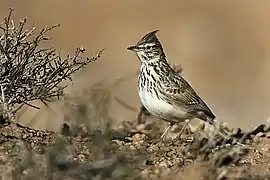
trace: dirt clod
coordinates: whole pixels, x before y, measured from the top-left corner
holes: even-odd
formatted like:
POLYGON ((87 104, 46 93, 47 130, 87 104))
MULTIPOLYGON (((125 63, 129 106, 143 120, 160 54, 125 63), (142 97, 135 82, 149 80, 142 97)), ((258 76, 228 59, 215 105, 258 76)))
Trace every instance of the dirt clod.
MULTIPOLYGON (((217 138, 207 138, 190 131, 180 139, 165 141, 161 141, 159 137, 155 138, 140 132, 134 133, 133 128, 112 131, 107 133, 95 132, 88 132, 87 128, 82 128, 82 133, 73 134, 68 125, 63 125, 65 132, 59 133, 32 129, 12 122, 1 125, 0 144, 0 171, 4 179, 10 177, 24 179, 46 179, 51 176, 51 179, 162 179, 217 179, 266 179, 270 177, 270 170, 269 166, 270 158, 270 139, 265 134, 270 132, 255 132, 264 134, 256 137, 256 142, 249 138, 241 144, 233 143, 237 140, 227 141, 222 141, 217 138), (118 133, 124 130, 127 133, 118 133)), ((234 134, 229 138, 235 138, 234 134)))

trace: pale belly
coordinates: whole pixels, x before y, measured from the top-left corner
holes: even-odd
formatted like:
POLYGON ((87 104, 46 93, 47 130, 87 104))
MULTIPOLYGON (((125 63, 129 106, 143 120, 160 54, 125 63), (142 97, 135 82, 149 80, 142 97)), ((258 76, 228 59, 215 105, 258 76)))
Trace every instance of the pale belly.
POLYGON ((167 121, 171 121, 176 122, 183 121, 187 119, 188 114, 184 112, 184 111, 177 107, 175 107, 168 103, 159 99, 155 96, 151 96, 153 95, 147 92, 149 91, 139 91, 139 96, 144 107, 153 115, 159 117, 157 118, 163 119, 167 121))

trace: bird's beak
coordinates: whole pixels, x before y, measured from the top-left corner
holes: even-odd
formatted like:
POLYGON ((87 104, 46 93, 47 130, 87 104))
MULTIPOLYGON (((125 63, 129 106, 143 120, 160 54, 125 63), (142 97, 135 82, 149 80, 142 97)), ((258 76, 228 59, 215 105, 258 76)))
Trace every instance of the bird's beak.
POLYGON ((127 49, 131 51, 138 52, 139 50, 138 46, 134 45, 136 46, 131 46, 127 48, 127 49))

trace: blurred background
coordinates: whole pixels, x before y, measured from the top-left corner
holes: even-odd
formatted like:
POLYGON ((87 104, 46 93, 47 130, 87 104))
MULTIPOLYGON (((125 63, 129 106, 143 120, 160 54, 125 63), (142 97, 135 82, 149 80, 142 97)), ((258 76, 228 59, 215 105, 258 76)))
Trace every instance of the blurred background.
MULTIPOLYGON (((120 99, 133 108, 127 109, 112 98, 109 104, 109 111, 110 121, 115 125, 125 120, 135 120, 140 107, 137 91, 137 79, 136 74, 139 68, 139 62, 134 54, 126 50, 126 47, 137 42, 143 35, 152 30, 159 29, 158 37, 163 44, 169 62, 180 65, 184 68, 183 75, 206 102, 221 121, 226 122, 231 126, 249 128, 265 121, 270 116, 270 85, 269 80, 270 60, 270 1, 221 1, 211 0, 203 1, 195 0, 191 1, 175 0, 167 1, 147 0, 128 1, 120 0, 111 1, 99 0, 82 0, 78 1, 70 0, 49 0, 45 1, 27 0, 22 1, 10 0, 0 0, 0 18, 3 19, 8 13, 10 7, 15 8, 13 19, 17 22, 27 16, 29 26, 34 25, 40 28, 60 23, 60 27, 50 33, 52 39, 51 44, 57 48, 62 49, 64 53, 73 53, 77 47, 82 46, 86 48, 88 57, 105 47, 105 52, 101 59, 76 74, 74 81, 67 90, 69 97, 77 97, 81 103, 87 104, 89 99, 87 95, 94 83, 102 82, 107 86, 112 96, 120 99)), ((32 126, 45 129, 58 129, 68 113, 73 111, 65 106, 61 101, 52 103, 49 107, 42 107, 40 111, 33 109, 25 108, 18 114, 20 122, 27 123, 31 122, 32 126)))

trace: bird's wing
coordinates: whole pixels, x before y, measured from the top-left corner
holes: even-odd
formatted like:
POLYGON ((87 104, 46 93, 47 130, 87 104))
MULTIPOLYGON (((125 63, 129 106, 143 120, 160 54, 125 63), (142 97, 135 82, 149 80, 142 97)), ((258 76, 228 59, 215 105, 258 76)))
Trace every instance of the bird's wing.
POLYGON ((187 112, 202 111, 214 117, 213 113, 211 111, 201 98, 200 98, 194 90, 185 79, 181 77, 178 73, 174 72, 169 74, 167 74, 169 75, 163 78, 162 79, 161 85, 164 91, 163 92, 163 98, 164 98, 169 102, 186 110, 187 112))

